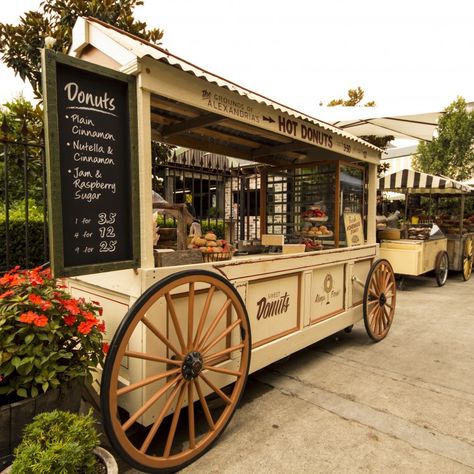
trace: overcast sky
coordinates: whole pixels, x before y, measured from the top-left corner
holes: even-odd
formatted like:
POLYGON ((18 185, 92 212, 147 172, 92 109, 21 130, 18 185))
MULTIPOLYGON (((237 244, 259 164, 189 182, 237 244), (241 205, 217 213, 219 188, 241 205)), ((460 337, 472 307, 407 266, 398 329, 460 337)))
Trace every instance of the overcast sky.
MULTIPOLYGON (((417 112, 440 110, 461 95, 468 101, 474 101, 474 62, 472 58, 474 8, 469 0, 356 0, 307 1, 253 0, 145 0, 145 6, 137 8, 136 15, 150 26, 165 29, 163 45, 171 52, 203 68, 295 109, 317 116, 319 103, 346 96, 348 89, 360 86, 365 90, 367 100, 375 100, 378 106, 398 111, 417 112)), ((20 13, 39 7, 40 0, 1 1, 0 21, 17 23, 20 13)), ((2 65, 0 72, 0 102, 8 100, 27 87, 2 65)))

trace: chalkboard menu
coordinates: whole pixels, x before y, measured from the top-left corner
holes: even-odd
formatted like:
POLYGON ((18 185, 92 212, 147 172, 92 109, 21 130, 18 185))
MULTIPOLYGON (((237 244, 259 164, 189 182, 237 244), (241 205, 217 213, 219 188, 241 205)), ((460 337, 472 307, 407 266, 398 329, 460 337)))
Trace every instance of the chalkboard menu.
POLYGON ((49 185, 51 261, 55 276, 66 276, 137 267, 138 263, 138 203, 136 179, 136 134, 135 83, 133 77, 50 51, 45 49, 43 57, 44 87, 46 94, 47 149, 49 185))

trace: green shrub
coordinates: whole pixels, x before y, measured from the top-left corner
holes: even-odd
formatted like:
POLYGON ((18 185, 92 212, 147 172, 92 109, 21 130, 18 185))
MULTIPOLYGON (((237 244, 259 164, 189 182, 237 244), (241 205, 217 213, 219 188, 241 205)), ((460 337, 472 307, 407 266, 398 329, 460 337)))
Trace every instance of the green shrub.
POLYGON ((96 458, 92 450, 99 445, 99 436, 94 426, 95 422, 91 410, 86 416, 57 410, 50 412, 41 413, 34 418, 33 422, 26 426, 21 444, 15 449, 15 459, 12 465, 12 474, 62 474, 95 473, 96 458))
MULTIPOLYGON (((43 209, 32 201, 29 204, 28 227, 28 234, 29 239, 28 246, 29 251, 28 262, 26 262, 26 241, 25 232, 26 226, 24 201, 19 201, 10 208, 9 215, 9 263, 8 267, 12 267, 18 265, 24 268, 31 268, 41 265, 47 261, 47 255, 44 255, 44 214, 43 209)), ((0 211, 0 269, 7 270, 6 253, 6 217, 3 205, 0 211)))
POLYGON ((207 232, 211 231, 215 233, 218 239, 222 239, 225 237, 224 232, 224 223, 221 221, 210 221, 209 223, 206 221, 202 221, 201 224, 201 228, 203 235, 207 232))

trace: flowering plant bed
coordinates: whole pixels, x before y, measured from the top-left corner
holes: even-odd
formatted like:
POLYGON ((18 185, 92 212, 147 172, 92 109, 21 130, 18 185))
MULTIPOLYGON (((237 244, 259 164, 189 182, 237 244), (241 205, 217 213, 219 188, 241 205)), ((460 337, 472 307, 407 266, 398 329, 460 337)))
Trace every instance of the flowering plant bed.
POLYGON ((14 401, 20 398, 35 397, 39 394, 55 388, 68 381, 81 377, 92 380, 92 374, 98 365, 102 365, 108 345, 102 341, 106 324, 98 317, 103 313, 99 303, 73 298, 51 275, 49 269, 21 270, 17 267, 0 277, 0 405, 14 401))

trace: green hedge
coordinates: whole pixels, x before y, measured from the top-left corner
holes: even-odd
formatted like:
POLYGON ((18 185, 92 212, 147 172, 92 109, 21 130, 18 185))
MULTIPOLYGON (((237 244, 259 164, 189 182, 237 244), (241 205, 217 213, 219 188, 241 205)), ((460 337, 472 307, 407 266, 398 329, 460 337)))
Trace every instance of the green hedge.
MULTIPOLYGON (((217 221, 213 220, 208 221, 203 219, 201 222, 201 229, 203 234, 209 231, 213 231, 216 235, 218 239, 223 239, 225 234, 224 231, 224 222, 220 220, 217 221)), ((172 218, 166 217, 160 214, 159 214, 157 218, 157 222, 158 226, 166 228, 176 228, 176 220, 172 218)))
MULTIPOLYGON (((26 262, 26 238, 25 234, 26 226, 24 210, 24 203, 19 202, 15 204, 10 210, 8 227, 9 233, 9 268, 19 265, 23 268, 31 268, 43 264, 48 260, 48 256, 44 254, 44 219, 43 210, 34 204, 29 205, 28 226, 28 247, 29 255, 28 262, 26 262)), ((0 271, 8 270, 6 258, 7 257, 6 246, 6 218, 4 208, 0 213, 0 271)))

